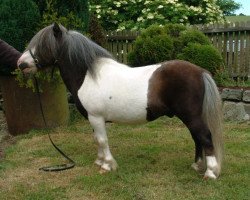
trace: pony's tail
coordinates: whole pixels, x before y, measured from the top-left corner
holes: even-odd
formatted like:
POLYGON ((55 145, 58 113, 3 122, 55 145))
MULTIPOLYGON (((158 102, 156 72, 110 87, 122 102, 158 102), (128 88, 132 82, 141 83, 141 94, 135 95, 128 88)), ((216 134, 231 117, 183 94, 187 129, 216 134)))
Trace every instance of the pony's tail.
POLYGON ((203 104, 203 119, 207 125, 211 133, 212 137, 213 147, 214 145, 215 156, 218 163, 218 172, 217 170, 218 175, 220 174, 222 163, 223 156, 223 152, 222 123, 222 104, 220 95, 217 87, 214 81, 210 75, 206 72, 203 72, 203 79, 205 87, 204 97, 203 104))

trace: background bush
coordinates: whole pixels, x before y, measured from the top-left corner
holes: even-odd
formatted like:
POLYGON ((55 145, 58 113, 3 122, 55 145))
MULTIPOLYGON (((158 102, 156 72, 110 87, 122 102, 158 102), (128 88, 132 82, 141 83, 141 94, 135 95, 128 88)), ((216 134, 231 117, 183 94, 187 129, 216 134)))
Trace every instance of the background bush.
POLYGON ((210 22, 214 22, 223 21, 223 12, 217 4, 217 1, 213 0, 208 0, 204 1, 198 0, 156 0, 121 0, 117 1, 109 0, 90 0, 90 8, 93 13, 100 19, 101 23, 105 30, 139 30, 143 28, 146 28, 153 24, 164 25, 167 23, 186 24, 205 24, 210 22))
POLYGON ((180 59, 188 61, 200 66, 209 71, 213 74, 220 70, 223 65, 223 60, 220 54, 216 48, 212 45, 208 37, 207 37, 201 32, 197 30, 193 29, 189 29, 182 25, 169 24, 165 26, 158 26, 154 25, 143 31, 141 35, 137 38, 134 44, 134 48, 132 52, 128 55, 128 61, 130 65, 135 66, 140 66, 158 63, 168 60, 176 59, 180 59))
POLYGON ((54 22, 55 20, 63 25, 69 29, 76 29, 80 31, 85 31, 88 29, 89 17, 89 7, 88 0, 37 0, 33 0, 38 6, 39 7, 40 15, 43 16, 43 21, 42 19, 41 27, 43 27, 54 22))
POLYGON ((38 8, 36 4, 31 0, 1 0, 0 3, 0 38, 16 48, 17 50, 22 51, 24 50, 27 43, 33 36, 37 32, 37 27, 40 21, 40 16, 38 8))
POLYGON ((197 43, 189 43, 188 46, 183 49, 182 53, 181 53, 176 57, 179 59, 188 61, 204 68, 211 72, 214 76, 216 73, 220 68, 222 66, 223 60, 218 50, 211 45, 204 45, 197 43))
MULTIPOLYGON (((40 21, 40 17, 38 8, 36 4, 31 0, 1 0, 0 3, 0 39, 2 39, 21 52, 24 50, 26 45, 36 32, 37 31, 36 27, 37 27, 40 21)), ((0 66, 0 75, 10 75, 12 68, 5 66, 0 66)))
POLYGON ((182 31, 180 34, 180 38, 179 38, 182 43, 182 46, 188 46, 189 43, 197 43, 203 45, 210 45, 211 43, 208 37, 204 35, 201 31, 194 29, 187 29, 189 30, 182 31))
POLYGON ((99 45, 103 47, 106 47, 107 42, 107 38, 104 30, 96 16, 93 14, 91 14, 90 17, 88 30, 88 34, 90 34, 90 38, 99 45))
POLYGON ((72 1, 64 0, 0 0, 0 38, 8 43, 20 51, 24 50, 26 45, 38 30, 56 21, 61 23, 68 28, 72 29, 76 29, 82 31, 86 31, 88 27, 89 19, 89 15, 88 0, 70 0, 72 1))
POLYGON ((173 48, 173 41, 171 37, 168 35, 164 33, 166 33, 162 27, 156 26, 152 26, 147 29, 141 33, 141 35, 137 38, 135 42, 135 46, 134 50, 130 53, 128 57, 129 63, 133 65, 134 66, 138 66, 147 65, 160 62, 164 59, 164 60, 168 60, 172 58, 173 48))

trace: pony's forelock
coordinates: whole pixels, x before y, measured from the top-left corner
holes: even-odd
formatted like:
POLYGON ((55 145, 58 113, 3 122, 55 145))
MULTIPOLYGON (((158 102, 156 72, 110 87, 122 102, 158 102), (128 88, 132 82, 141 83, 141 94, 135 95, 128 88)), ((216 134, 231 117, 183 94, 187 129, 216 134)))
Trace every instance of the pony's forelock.
POLYGON ((32 39, 29 44, 27 48, 27 50, 30 49, 35 49, 36 52, 35 52, 39 57, 41 59, 45 62, 47 63, 51 57, 55 57, 57 54, 57 45, 56 40, 53 33, 52 29, 52 25, 51 25, 49 26, 48 26, 39 31, 32 39))

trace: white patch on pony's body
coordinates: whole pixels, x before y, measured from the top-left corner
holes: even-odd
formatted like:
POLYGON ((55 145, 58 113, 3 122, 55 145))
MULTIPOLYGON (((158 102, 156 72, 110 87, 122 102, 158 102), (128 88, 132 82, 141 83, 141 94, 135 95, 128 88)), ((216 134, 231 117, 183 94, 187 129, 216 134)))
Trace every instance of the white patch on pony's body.
POLYGON ((117 164, 110 151, 105 126, 105 122, 108 121, 126 123, 133 123, 146 122, 147 109, 147 103, 148 83, 153 72, 162 65, 154 65, 136 68, 130 68, 111 59, 107 58, 101 58, 94 63, 96 76, 94 78, 88 71, 82 85, 78 91, 78 96, 83 106, 88 111, 88 118, 92 127, 94 128, 94 138, 98 145, 98 157, 95 163, 101 167, 101 173, 107 171, 116 170, 117 164))
POLYGON ((89 115, 96 116, 103 116, 105 121, 109 121, 125 123, 131 123, 146 122, 148 82, 152 74, 157 68, 161 66, 160 64, 147 66, 145 67, 131 68, 125 65, 119 63, 111 59, 106 58, 102 58, 95 63, 96 73, 96 77, 93 79, 91 75, 87 73, 85 80, 78 92, 78 96, 82 104, 87 111, 89 115))

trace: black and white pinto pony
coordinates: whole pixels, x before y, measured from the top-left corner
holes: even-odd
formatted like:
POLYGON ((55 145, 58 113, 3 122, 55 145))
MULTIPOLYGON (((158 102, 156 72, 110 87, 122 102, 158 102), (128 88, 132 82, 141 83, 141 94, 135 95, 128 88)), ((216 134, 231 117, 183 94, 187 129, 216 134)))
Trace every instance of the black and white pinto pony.
POLYGON ((147 66, 135 68, 131 68, 118 62, 112 58, 111 54, 80 33, 75 31, 68 30, 61 25, 55 23, 39 31, 30 42, 26 50, 19 59, 18 64, 19 68, 25 73, 34 73, 40 68, 57 65, 65 85, 72 94, 77 107, 81 114, 87 118, 94 130, 94 138, 98 145, 98 156, 95 162, 100 168, 102 172, 106 171, 116 170, 117 164, 110 151, 105 126, 105 122, 134 123, 141 123, 151 121, 165 115, 171 117, 176 116, 186 125, 190 132, 195 144, 195 161, 191 166, 197 171, 205 169, 204 178, 216 179, 219 175, 221 170, 222 156, 221 102, 219 93, 215 83, 207 71, 195 65, 185 61, 175 60, 147 66))

